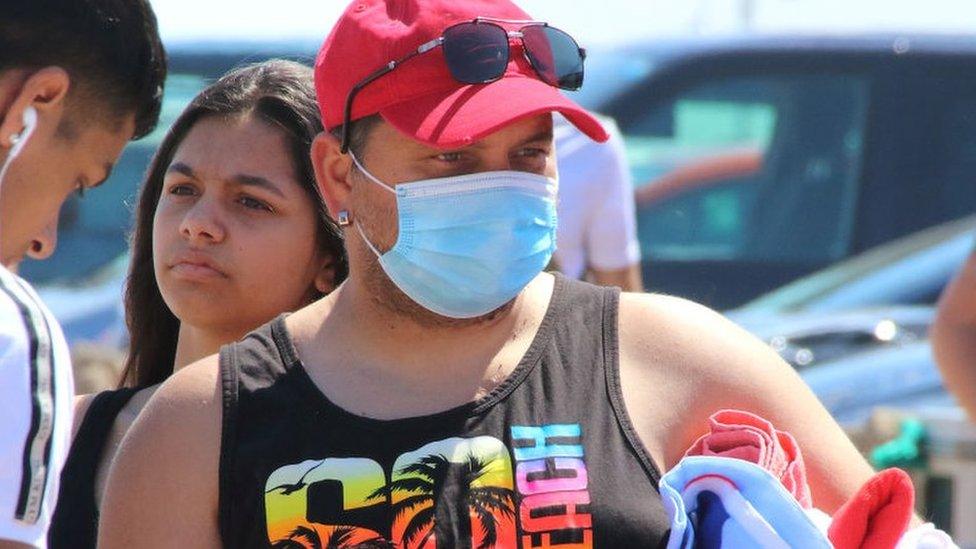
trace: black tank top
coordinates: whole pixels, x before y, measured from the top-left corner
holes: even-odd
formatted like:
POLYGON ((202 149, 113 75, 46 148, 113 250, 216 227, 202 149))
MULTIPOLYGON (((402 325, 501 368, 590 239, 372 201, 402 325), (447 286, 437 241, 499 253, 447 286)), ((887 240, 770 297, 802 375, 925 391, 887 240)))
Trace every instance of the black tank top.
POLYGON ((223 392, 223 426, 220 465, 219 523, 222 540, 226 547, 401 547, 408 548, 664 547, 669 525, 656 487, 660 477, 624 411, 618 374, 617 319, 619 292, 557 277, 551 303, 528 351, 509 378, 482 399, 435 415, 393 420, 375 420, 355 415, 336 406, 313 384, 296 355, 282 316, 219 353, 223 392))
POLYGON ((59 493, 57 503, 48 534, 48 544, 51 549, 95 549, 97 539, 97 527, 99 518, 95 496, 97 472, 109 434, 119 413, 140 388, 125 388, 117 390, 101 392, 94 397, 72 442, 66 462, 61 472, 59 493))

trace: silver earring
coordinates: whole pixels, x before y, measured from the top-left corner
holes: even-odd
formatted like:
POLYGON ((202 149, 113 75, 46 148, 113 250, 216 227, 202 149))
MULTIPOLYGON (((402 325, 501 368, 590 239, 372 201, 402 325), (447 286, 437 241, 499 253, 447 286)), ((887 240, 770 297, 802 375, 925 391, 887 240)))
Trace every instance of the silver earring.
POLYGON ((342 210, 337 213, 338 221, 339 226, 348 226, 350 223, 349 212, 346 210, 342 210))

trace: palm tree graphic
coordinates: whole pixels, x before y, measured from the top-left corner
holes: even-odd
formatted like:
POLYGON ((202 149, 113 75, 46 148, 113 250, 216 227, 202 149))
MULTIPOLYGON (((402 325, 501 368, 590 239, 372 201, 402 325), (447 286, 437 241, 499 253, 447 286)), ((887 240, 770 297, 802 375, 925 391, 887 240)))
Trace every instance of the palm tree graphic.
POLYGON ((339 526, 334 528, 323 545, 320 535, 316 530, 303 526, 298 526, 290 533, 288 538, 277 541, 272 545, 272 549, 393 549, 393 544, 379 537, 369 539, 353 544, 352 540, 356 534, 357 528, 349 526, 339 526))
POLYGON ((303 526, 298 526, 289 534, 288 538, 277 540, 272 546, 273 549, 323 549, 321 538, 316 530, 303 526))
POLYGON ((389 497, 395 492, 411 494, 392 506, 395 522, 412 510, 421 508, 409 521, 400 540, 404 546, 412 545, 414 540, 423 535, 416 547, 423 547, 433 535, 438 547, 468 549, 472 547, 471 513, 478 517, 484 535, 477 549, 491 549, 497 542, 498 515, 514 518, 514 494, 511 489, 497 486, 476 486, 472 484, 485 475, 490 463, 470 454, 464 462, 454 463, 442 454, 428 455, 416 462, 402 468, 397 473, 402 477, 373 492, 369 497, 389 497))

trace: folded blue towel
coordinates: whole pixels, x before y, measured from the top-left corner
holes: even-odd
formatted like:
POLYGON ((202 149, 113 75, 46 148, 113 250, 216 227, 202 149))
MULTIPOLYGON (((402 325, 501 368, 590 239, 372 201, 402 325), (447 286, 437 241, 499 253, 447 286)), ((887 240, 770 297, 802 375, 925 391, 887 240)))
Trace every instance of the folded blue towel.
POLYGON ((665 508, 671 517, 672 526, 668 549, 701 549, 724 548, 829 549, 833 547, 825 534, 776 477, 757 464, 734 458, 711 456, 688 456, 661 478, 660 489, 665 508))

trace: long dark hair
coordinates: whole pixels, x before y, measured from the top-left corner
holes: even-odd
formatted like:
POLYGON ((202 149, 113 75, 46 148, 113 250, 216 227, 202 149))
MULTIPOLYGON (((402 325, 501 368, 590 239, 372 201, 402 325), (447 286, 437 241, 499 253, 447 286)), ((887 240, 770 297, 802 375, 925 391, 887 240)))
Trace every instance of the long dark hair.
POLYGON ((131 239, 131 261, 124 301, 126 321, 130 337, 130 349, 120 386, 147 386, 163 382, 173 371, 180 322, 164 302, 154 272, 152 239, 153 219, 160 197, 165 173, 171 162, 176 149, 196 123, 205 117, 251 114, 280 129, 287 139, 300 184, 318 209, 317 237, 320 250, 332 255, 336 285, 346 278, 348 269, 342 233, 330 216, 316 186, 310 151, 312 141, 323 129, 316 100, 311 68, 291 61, 273 60, 232 70, 200 93, 174 123, 155 154, 139 196, 134 229, 131 239))

